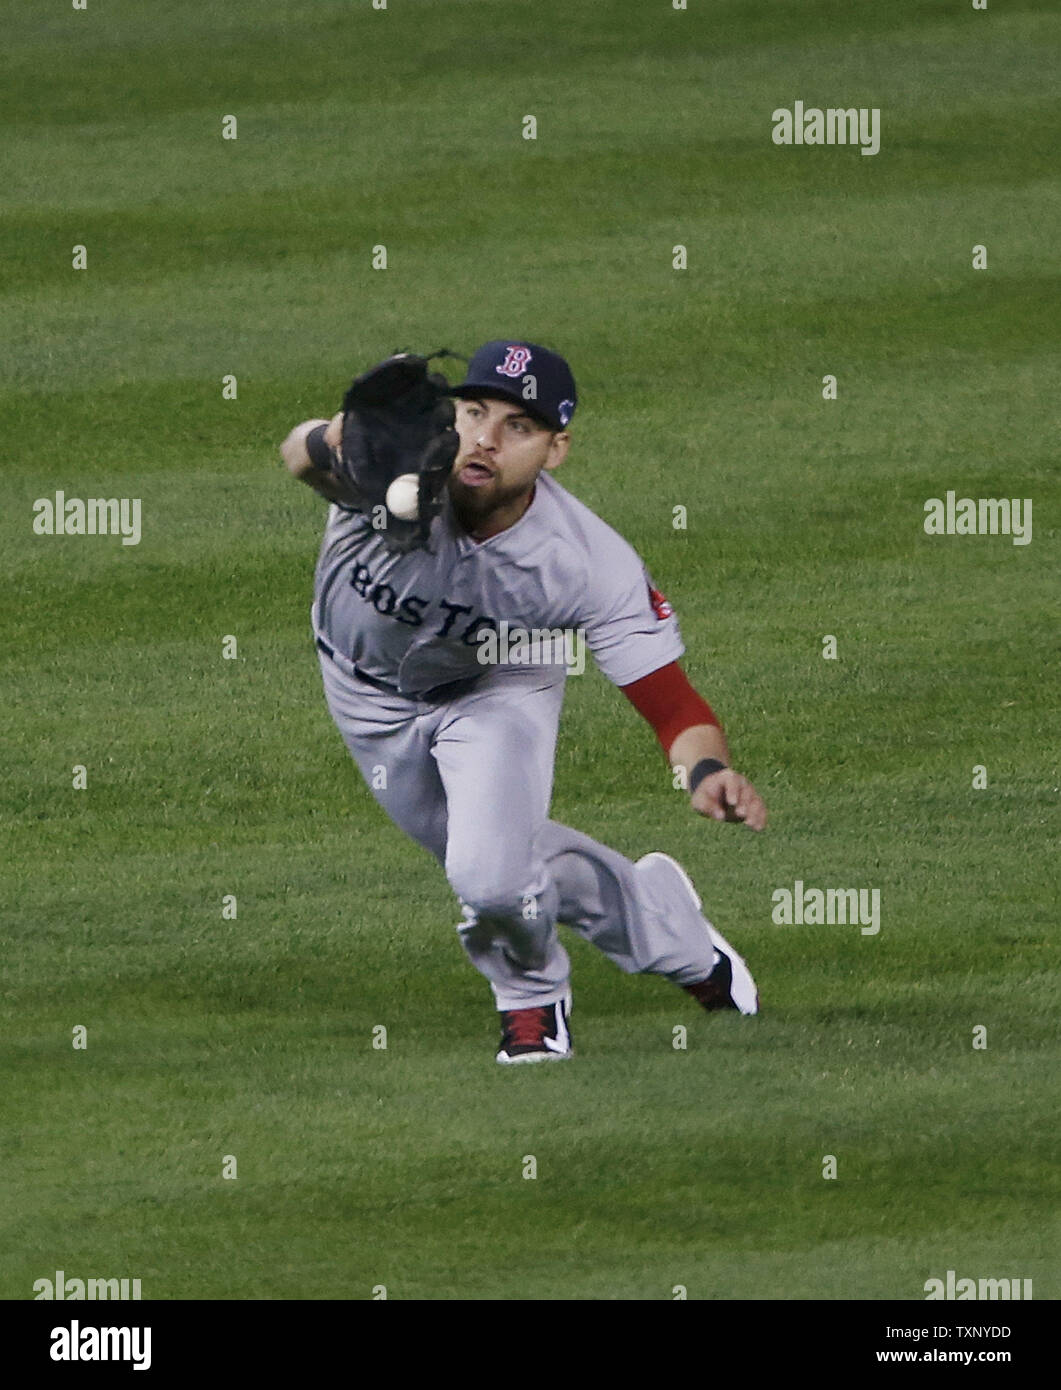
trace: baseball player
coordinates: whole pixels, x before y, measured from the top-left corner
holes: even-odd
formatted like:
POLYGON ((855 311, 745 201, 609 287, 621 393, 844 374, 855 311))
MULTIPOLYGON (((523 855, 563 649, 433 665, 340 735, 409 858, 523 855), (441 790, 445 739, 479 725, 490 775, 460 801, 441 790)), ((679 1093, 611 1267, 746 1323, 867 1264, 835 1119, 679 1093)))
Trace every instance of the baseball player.
POLYGON ((426 375, 424 360, 400 353, 354 383, 341 414, 296 425, 280 448, 288 469, 332 502, 316 570, 312 622, 328 708, 360 772, 391 820, 438 859, 462 907, 458 934, 469 959, 490 983, 501 1020, 500 1064, 529 1063, 572 1056, 570 960, 557 934, 558 921, 581 933, 625 972, 659 974, 686 990, 707 1010, 759 1011, 757 989, 746 963, 702 914, 700 898, 682 868, 664 853, 649 853, 636 862, 549 817, 555 747, 566 678, 583 640, 600 668, 651 725, 673 767, 685 770, 693 810, 706 817, 763 829, 767 810, 753 786, 733 769, 718 720, 678 665, 684 649, 675 615, 629 544, 553 478, 568 452, 578 393, 565 359, 535 343, 499 339, 477 349, 459 386, 426 375), (425 421, 419 480, 419 515, 402 519, 380 501, 387 471, 402 470, 402 446, 385 447, 408 434, 409 420, 425 421))

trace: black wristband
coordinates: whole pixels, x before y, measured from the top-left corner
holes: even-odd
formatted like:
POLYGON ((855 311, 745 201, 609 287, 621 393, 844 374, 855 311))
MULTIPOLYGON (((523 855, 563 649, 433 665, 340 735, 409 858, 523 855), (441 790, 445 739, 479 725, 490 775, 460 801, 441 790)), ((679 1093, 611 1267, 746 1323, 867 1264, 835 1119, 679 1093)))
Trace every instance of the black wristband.
POLYGON ((714 773, 726 769, 727 765, 715 758, 708 757, 700 760, 693 768, 689 781, 689 788, 690 794, 694 793, 701 780, 714 773))
POLYGON ((333 460, 332 451, 329 445, 324 441, 324 435, 328 425, 318 425, 306 435, 304 442, 307 453, 313 466, 319 470, 330 471, 333 460))

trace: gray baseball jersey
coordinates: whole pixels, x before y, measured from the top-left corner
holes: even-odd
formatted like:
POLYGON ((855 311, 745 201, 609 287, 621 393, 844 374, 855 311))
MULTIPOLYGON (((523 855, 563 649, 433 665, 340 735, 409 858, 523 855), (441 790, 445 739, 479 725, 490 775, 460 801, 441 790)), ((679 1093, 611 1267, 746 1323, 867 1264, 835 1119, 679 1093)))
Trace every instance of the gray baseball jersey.
POLYGON ((328 709, 373 794, 395 823, 439 859, 464 911, 458 932, 469 959, 489 982, 501 1010, 548 1004, 569 996, 569 959, 556 931, 557 920, 568 923, 625 971, 658 973, 680 984, 706 979, 717 959, 709 925, 677 875, 656 857, 635 864, 614 850, 548 818, 555 746, 567 667, 563 660, 542 666, 480 662, 482 632, 580 629, 603 675, 621 687, 679 658, 683 647, 676 619, 630 544, 544 472, 527 511, 513 526, 480 543, 463 532, 448 503, 432 526, 430 551, 390 552, 367 515, 332 505, 317 567, 313 618, 328 709))
POLYGON ((483 675, 481 635, 490 628, 581 630, 601 672, 616 685, 627 685, 679 658, 684 650, 676 617, 653 585, 639 556, 622 537, 546 473, 540 474, 531 506, 513 526, 483 542, 476 542, 461 529, 448 504, 433 524, 430 551, 390 552, 368 515, 332 505, 317 567, 313 619, 316 635, 367 675, 413 696, 446 683, 483 675))

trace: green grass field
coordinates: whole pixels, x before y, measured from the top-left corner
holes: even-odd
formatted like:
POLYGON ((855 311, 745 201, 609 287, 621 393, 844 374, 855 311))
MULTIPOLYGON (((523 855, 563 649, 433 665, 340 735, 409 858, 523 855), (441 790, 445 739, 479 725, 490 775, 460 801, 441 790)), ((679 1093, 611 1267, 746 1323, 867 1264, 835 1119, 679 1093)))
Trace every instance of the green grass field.
POLYGON ((1051 4, 725 0, 674 11, 668 0, 440 0, 140 3, 97 0, 11 16, 6 31, 8 134, 0 232, 4 744, 0 1297, 26 1300, 40 1277, 139 1277, 149 1298, 420 1299, 689 1299, 913 1299, 932 1276, 1033 1278, 1036 1298, 1057 1298, 1058 1187, 1051 1078, 1057 1077, 1058 631, 1058 15, 1051 4), (633 542, 680 614, 690 674, 723 718, 737 763, 767 796, 773 820, 762 837, 698 819, 675 790, 650 730, 596 671, 568 684, 553 814, 633 856, 663 848, 688 866, 712 917, 753 965, 765 1010, 757 1020, 705 1015, 663 980, 625 977, 573 935, 576 1060, 560 1067, 499 1069, 490 992, 459 950, 454 898, 436 864, 392 827, 361 784, 326 710, 307 623, 324 504, 282 472, 276 446, 294 421, 336 409, 349 376, 398 347, 470 349, 505 332, 554 345, 572 361, 583 400, 561 481, 633 542), (795 102, 881 109, 881 152, 773 145, 770 113, 795 102), (882 930, 772 923, 772 893, 795 882, 880 889, 882 930), (32 504, 55 494, 142 498, 143 538, 35 536, 32 504), (923 505, 945 495, 1034 499, 1033 538, 925 536, 923 505))

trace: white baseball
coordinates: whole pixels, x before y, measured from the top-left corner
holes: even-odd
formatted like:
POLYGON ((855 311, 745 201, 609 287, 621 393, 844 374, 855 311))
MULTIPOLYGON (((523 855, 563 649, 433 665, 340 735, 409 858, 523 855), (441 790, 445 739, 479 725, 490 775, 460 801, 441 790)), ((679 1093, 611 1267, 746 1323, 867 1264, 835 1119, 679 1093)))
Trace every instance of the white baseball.
POLYGON ((408 473, 397 477, 389 485, 385 499, 388 510, 398 519, 405 521, 415 521, 419 514, 418 501, 419 479, 417 474, 408 473))

